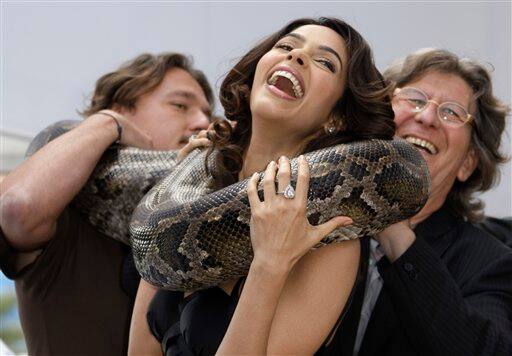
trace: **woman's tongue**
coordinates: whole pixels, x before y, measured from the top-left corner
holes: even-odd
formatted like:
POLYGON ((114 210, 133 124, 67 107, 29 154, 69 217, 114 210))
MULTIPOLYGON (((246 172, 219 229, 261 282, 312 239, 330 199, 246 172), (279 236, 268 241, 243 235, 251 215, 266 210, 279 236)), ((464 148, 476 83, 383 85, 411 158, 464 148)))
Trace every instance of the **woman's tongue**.
POLYGON ((286 78, 283 77, 279 77, 274 85, 276 87, 290 96, 294 98, 296 97, 293 89, 293 85, 291 81, 286 78))

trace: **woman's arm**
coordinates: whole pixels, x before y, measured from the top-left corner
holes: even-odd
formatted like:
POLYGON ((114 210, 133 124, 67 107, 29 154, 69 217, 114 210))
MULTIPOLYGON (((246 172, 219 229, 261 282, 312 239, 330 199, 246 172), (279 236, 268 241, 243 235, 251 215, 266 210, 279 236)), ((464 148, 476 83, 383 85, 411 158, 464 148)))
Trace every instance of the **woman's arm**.
MULTIPOLYGON (((303 273, 304 265, 296 262, 326 235, 336 228, 352 223, 350 218, 338 217, 318 226, 311 226, 306 217, 306 208, 309 172, 306 160, 300 156, 296 195, 294 199, 287 199, 275 192, 275 180, 277 165, 272 161, 265 171, 264 186, 264 203, 259 200, 257 192, 258 174, 253 175, 247 188, 251 209, 251 239, 254 252, 254 256, 241 297, 225 336, 218 350, 218 354, 264 354, 283 351, 288 353, 292 350, 302 353, 313 353, 313 344, 319 346, 327 334, 328 326, 324 328, 327 332, 315 332, 313 324, 309 330, 308 336, 305 341, 299 332, 300 327, 307 325, 308 318, 315 318, 310 314, 324 297, 323 293, 317 296, 309 289, 304 299, 306 307, 302 309, 300 290, 311 279, 311 274, 303 273), (296 313, 295 317, 290 317, 290 306, 293 306, 292 313, 296 313), (297 325, 291 325, 296 320, 301 322, 297 325)), ((290 181, 290 167, 288 159, 281 157, 278 178, 279 191, 283 191, 290 181)), ((352 284, 357 267, 357 259, 349 259, 346 265, 353 265, 352 284)), ((331 282, 322 278, 318 285, 331 282)), ((329 316, 322 322, 322 313, 320 322, 328 324, 329 316)), ((331 312, 332 303, 325 308, 331 312)))
POLYGON ((158 289, 141 278, 132 315, 129 340, 128 355, 162 355, 162 349, 158 341, 150 331, 146 317, 149 306, 158 289))

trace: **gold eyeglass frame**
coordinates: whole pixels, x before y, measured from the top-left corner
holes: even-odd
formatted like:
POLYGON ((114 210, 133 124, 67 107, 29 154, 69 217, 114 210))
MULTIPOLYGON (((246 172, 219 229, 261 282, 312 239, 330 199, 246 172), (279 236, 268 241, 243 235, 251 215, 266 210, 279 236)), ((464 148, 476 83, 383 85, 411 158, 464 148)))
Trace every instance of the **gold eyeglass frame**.
MULTIPOLYGON (((393 97, 396 97, 402 90, 407 89, 411 89, 416 91, 422 94, 426 99, 426 105, 420 110, 413 110, 418 114, 426 109, 430 103, 434 103, 437 107, 437 117, 442 123, 446 122, 451 123, 442 118, 439 112, 439 106, 446 104, 452 104, 457 106, 461 108, 465 111, 467 115, 466 120, 460 126, 461 127, 467 124, 473 125, 474 118, 462 105, 455 102, 447 102, 439 103, 433 99, 429 99, 428 95, 420 89, 413 87, 406 87, 402 88, 396 88, 393 94, 393 97)), ((457 124, 456 127, 459 127, 457 124)))

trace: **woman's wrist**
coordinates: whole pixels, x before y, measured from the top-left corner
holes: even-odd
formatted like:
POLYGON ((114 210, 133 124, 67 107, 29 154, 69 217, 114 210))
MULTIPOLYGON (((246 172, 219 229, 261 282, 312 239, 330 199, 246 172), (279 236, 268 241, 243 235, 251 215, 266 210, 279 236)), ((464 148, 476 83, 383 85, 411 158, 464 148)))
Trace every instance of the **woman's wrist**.
POLYGON ((256 255, 251 264, 250 269, 254 274, 260 278, 269 278, 278 281, 281 279, 286 279, 292 269, 293 265, 292 263, 283 261, 273 261, 272 259, 261 257, 256 257, 256 255))

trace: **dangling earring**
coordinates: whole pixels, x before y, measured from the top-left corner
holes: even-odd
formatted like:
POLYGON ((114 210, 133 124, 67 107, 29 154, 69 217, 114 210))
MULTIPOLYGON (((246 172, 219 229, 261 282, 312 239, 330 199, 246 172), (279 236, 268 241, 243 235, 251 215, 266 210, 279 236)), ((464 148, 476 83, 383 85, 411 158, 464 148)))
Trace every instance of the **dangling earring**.
POLYGON ((324 130, 326 134, 332 135, 339 131, 344 129, 344 116, 339 117, 333 115, 326 126, 324 126, 324 130))
POLYGON ((332 117, 331 118, 327 124, 328 125, 324 126, 325 133, 331 135, 335 133, 337 131, 336 118, 332 117))
POLYGON ((326 133, 331 135, 335 133, 336 129, 336 128, 333 122, 331 122, 326 128, 326 133))

